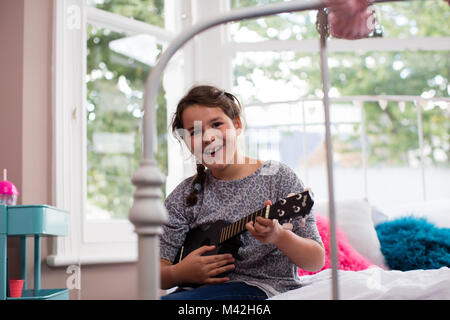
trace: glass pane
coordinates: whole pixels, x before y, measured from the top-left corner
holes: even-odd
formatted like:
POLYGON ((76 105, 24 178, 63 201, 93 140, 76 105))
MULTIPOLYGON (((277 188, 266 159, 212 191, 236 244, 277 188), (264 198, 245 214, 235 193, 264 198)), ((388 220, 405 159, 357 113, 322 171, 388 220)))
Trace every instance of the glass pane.
POLYGON ((359 95, 406 95, 421 96, 425 98, 442 97, 448 97, 450 92, 448 88, 448 81, 450 77, 450 56, 448 51, 420 51, 388 52, 379 51, 375 52, 355 53, 329 53, 330 82, 336 96, 359 95))
POLYGON ((425 176, 426 196, 427 200, 440 200, 449 199, 448 190, 450 190, 450 103, 441 102, 425 104, 422 113, 424 136, 424 150, 423 152, 425 164, 425 176))
MULTIPOLYGON (((354 110, 358 118, 358 123, 350 124, 352 123, 333 125, 332 131, 334 170, 335 194, 336 198, 340 199, 363 198, 366 196, 365 181, 363 162, 362 140, 361 131, 362 127, 360 123, 360 110, 354 110)), ((327 165, 324 160, 324 167, 327 165)))
MULTIPOLYGON (((400 38, 450 36, 450 14, 448 8, 448 4, 441 0, 432 0, 430 1, 408 1, 378 4, 374 6, 377 21, 375 25, 380 26, 384 37, 400 38)), ((267 40, 294 40, 319 38, 315 27, 317 11, 308 11, 304 12, 281 14, 273 16, 235 23, 231 25, 230 30, 232 39, 237 42, 251 42, 267 40)), ((262 5, 270 3, 285 2, 288 0, 231 0, 231 4, 232 8, 238 8, 262 5)))
POLYGON ((392 102, 386 103, 382 101, 378 103, 365 103, 367 129, 368 157, 368 173, 369 195, 371 202, 375 204, 398 204, 421 199, 421 191, 420 170, 417 163, 416 153, 419 147, 418 140, 417 111, 412 103, 405 103, 400 106, 392 102))
POLYGON ((383 33, 383 37, 402 38, 445 36, 450 36, 450 13, 448 9, 448 5, 445 1, 435 0, 429 1, 401 1, 390 3, 377 4, 375 8, 379 23, 382 25, 383 33))
MULTIPOLYGON (((250 137, 247 142, 251 155, 284 161, 292 167, 307 184, 314 186, 327 197, 323 123, 323 108, 320 101, 315 107, 312 102, 306 102, 303 115, 300 102, 290 104, 273 101, 293 101, 304 98, 322 96, 318 55, 288 52, 241 52, 236 54, 233 61, 234 71, 234 90, 246 105, 245 115, 250 137), (309 147, 289 150, 295 154, 286 155, 281 146, 286 140, 288 145, 302 145, 303 136, 309 142, 309 135, 316 134, 323 153, 316 151, 312 162, 309 147), (272 148, 263 147, 264 131, 279 130, 269 135, 277 142, 271 142, 272 148), (284 135, 286 129, 291 135, 284 135)), ((367 174, 368 183, 367 194, 372 203, 394 204, 423 199, 422 185, 423 181, 419 145, 419 130, 416 106, 411 102, 404 103, 381 101, 364 103, 365 111, 365 133, 367 172, 362 169, 362 137, 360 121, 361 113, 349 100, 347 104, 332 103, 331 112, 334 151, 336 192, 338 197, 363 197, 366 192, 363 177, 367 174)), ((330 97, 338 97, 360 95, 406 95, 424 98, 449 97, 450 59, 447 51, 407 52, 378 52, 329 53, 330 81, 330 97)), ((443 199, 445 190, 439 186, 447 184, 449 171, 449 118, 448 103, 438 101, 424 107, 423 114, 423 133, 425 165, 425 179, 428 199, 443 199)))
MULTIPOLYGON (((231 40, 238 42, 253 42, 265 40, 296 40, 317 38, 316 21, 317 11, 307 11, 309 12, 289 13, 285 13, 277 15, 250 20, 246 20, 231 24, 230 28, 231 40)), ((231 0, 232 8, 239 8, 253 6, 263 5, 268 3, 283 2, 283 0, 231 0)))
MULTIPOLYGON (((424 199, 422 187, 423 180, 420 156, 417 109, 413 103, 403 103, 381 101, 365 104, 368 141, 368 160, 369 198, 374 203, 389 203, 393 204, 424 199)), ((331 86, 337 96, 366 95, 410 95, 425 98, 449 97, 448 80, 450 76, 450 59, 447 51, 430 51, 428 52, 379 52, 355 53, 331 53, 329 59, 331 86), (423 63, 423 61, 431 61, 434 63, 423 63)), ((424 150, 430 169, 425 171, 427 194, 427 198, 442 199, 444 196, 439 186, 446 183, 444 161, 438 161, 433 158, 435 152, 437 159, 447 159, 448 141, 446 122, 448 115, 444 109, 447 104, 443 102, 437 105, 425 106, 423 113, 423 128, 424 150), (436 151, 432 150, 433 142, 437 147, 436 151)))
MULTIPOLYGON (((306 185, 314 189, 319 200, 327 198, 328 191, 327 186, 324 119, 323 107, 321 100, 292 103, 277 103, 260 106, 256 105, 245 107, 245 116, 248 127, 247 132, 247 152, 250 156, 266 160, 270 159, 280 161, 293 169, 306 185)), ((337 195, 346 198, 358 195, 361 199, 364 195, 364 180, 361 174, 362 168, 360 120, 361 116, 360 110, 350 102, 346 103, 333 104, 331 108, 331 116, 333 121, 332 130, 333 143, 335 147, 334 152, 336 185, 337 195), (349 181, 357 188, 348 188, 349 181)))
POLYGON ((234 91, 242 100, 245 104, 259 102, 284 101, 297 99, 307 96, 320 96, 321 92, 319 61, 319 56, 314 54, 308 54, 289 52, 271 52, 240 52, 236 54, 233 60, 234 76, 234 91))
MULTIPOLYGON (((86 77, 87 95, 87 190, 88 211, 87 218, 93 219, 127 218, 132 203, 134 187, 130 181, 138 166, 141 156, 142 133, 141 126, 143 112, 142 107, 145 82, 152 65, 161 51, 161 47, 150 37, 143 35, 128 37, 123 34, 104 29, 98 29, 88 24, 87 51, 87 73, 86 77)), ((166 105, 162 88, 158 100, 158 163, 162 172, 167 173, 167 145, 165 137, 166 131, 166 105)))
POLYGON ((164 0, 90 0, 86 0, 87 5, 95 7, 99 9, 138 20, 164 28, 164 0))

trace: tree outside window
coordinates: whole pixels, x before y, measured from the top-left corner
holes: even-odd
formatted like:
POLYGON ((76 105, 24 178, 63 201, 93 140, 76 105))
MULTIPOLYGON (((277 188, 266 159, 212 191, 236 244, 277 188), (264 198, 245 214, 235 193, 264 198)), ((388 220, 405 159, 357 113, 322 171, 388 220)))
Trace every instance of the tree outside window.
MULTIPOLYGON (((143 103, 144 88, 147 77, 163 48, 154 38, 148 35, 137 35, 131 36, 104 28, 88 24, 87 33, 87 73, 86 77, 87 95, 87 180, 88 218, 93 219, 126 218, 132 205, 134 188, 131 182, 131 177, 137 169, 141 158, 143 103)), ((88 5, 113 13, 161 27, 164 27, 164 1, 158 0, 133 1, 89 0, 88 5)), ((158 146, 156 156, 160 171, 167 175, 167 134, 165 93, 162 85, 158 97, 157 122, 158 146)))

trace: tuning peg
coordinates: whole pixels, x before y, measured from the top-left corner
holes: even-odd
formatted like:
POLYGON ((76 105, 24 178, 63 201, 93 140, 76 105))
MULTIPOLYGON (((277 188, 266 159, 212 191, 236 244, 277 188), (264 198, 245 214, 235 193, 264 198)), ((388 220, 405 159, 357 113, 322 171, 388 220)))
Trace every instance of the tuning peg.
POLYGON ((291 197, 296 195, 296 193, 290 193, 290 195, 289 193, 287 197, 291 197))
POLYGON ((301 207, 305 207, 306 206, 307 196, 306 196, 302 198, 304 199, 303 200, 301 205, 303 206, 301 207))

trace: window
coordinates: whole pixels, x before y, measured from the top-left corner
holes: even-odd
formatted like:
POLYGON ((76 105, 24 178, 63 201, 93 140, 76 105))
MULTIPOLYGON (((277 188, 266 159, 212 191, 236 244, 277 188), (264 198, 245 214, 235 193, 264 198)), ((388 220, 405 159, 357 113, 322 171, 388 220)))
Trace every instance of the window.
MULTIPOLYGON (((168 28, 179 31, 202 19, 232 9, 275 2, 283 0, 199 0, 195 1, 157 0, 132 1, 96 0, 73 0, 69 3, 55 0, 56 26, 55 42, 54 127, 55 204, 71 211, 71 233, 68 238, 55 241, 54 255, 49 257, 49 264, 58 265, 79 259, 86 263, 133 261, 136 257, 135 236, 127 219, 133 187, 129 181, 140 160, 140 124, 144 82, 156 59, 174 35, 168 28)), ((425 182, 428 197, 442 198, 449 185, 449 105, 437 98, 449 96, 449 32, 447 3, 441 1, 407 2, 375 5, 383 37, 353 41, 329 39, 330 94, 332 99, 331 114, 337 196, 341 198, 367 195, 373 204, 388 193, 382 189, 389 177, 379 178, 379 168, 390 170, 425 182), (421 95, 420 108, 411 99, 401 102, 365 96, 374 95, 421 95), (362 179, 369 181, 369 189, 362 179)), ((168 122, 180 97, 195 83, 213 83, 237 94, 244 106, 247 123, 247 152, 252 156, 283 161, 292 167, 308 185, 326 198, 327 193, 323 143, 324 131, 319 62, 319 46, 315 24, 317 12, 303 12, 244 21, 214 28, 198 36, 185 46, 183 55, 176 55, 166 71, 158 101, 158 162, 163 173, 167 174, 167 194, 184 178, 194 173, 188 154, 180 155, 180 145, 167 132, 168 122)), ((417 198, 421 192, 415 190, 399 200, 417 198)), ((404 184, 392 186, 398 191, 404 184)))
MULTIPOLYGON (((427 200, 445 199, 450 175, 449 159, 450 155, 449 134, 450 107, 448 102, 450 73, 448 18, 447 4, 441 1, 409 2, 377 4, 375 9, 383 37, 351 41, 328 39, 329 56, 332 134, 334 157, 335 190, 337 198, 368 197, 372 204, 385 203, 394 204, 421 200, 426 196, 427 200), (409 98, 402 102, 362 98, 344 98, 365 95, 417 96, 422 98, 420 107, 409 98), (439 97, 448 98, 440 102, 439 97), (423 138, 419 129, 423 128, 423 138)), ((285 14, 234 23, 229 28, 231 41, 228 45, 233 63, 233 90, 242 100, 248 125, 247 136, 248 154, 259 158, 279 160, 291 166, 305 182, 315 190, 318 198, 328 198, 324 142, 324 119, 321 102, 322 92, 320 69, 318 34, 315 27, 316 11, 285 14)), ((274 2, 279 0, 231 0, 232 7, 237 8, 274 2)))
MULTIPOLYGON (((174 35, 165 29, 164 1, 152 0, 128 2, 100 0, 78 0, 70 4, 65 1, 55 1, 55 15, 56 27, 54 56, 56 61, 54 90, 55 140, 55 202, 57 206, 69 210, 71 214, 69 237, 55 240, 53 252, 48 258, 49 265, 65 265, 75 263, 102 263, 135 261, 137 257, 136 236, 132 225, 127 218, 133 199, 134 187, 131 183, 131 178, 138 166, 141 156, 142 131, 141 126, 144 85, 150 71, 164 47, 174 35)), ((167 175, 167 129, 166 98, 171 95, 162 85, 158 99, 158 149, 156 157, 161 171, 167 175)))
MULTIPOLYGON (((141 122, 143 114, 142 108, 144 85, 150 69, 162 49, 157 45, 153 37, 143 34, 130 36, 107 29, 101 29, 88 24, 87 51, 87 75, 86 79, 87 93, 86 117, 87 129, 87 218, 92 220, 99 219, 126 219, 133 200, 133 185, 129 183, 138 166, 141 156, 141 147, 142 141, 141 122)), ((159 109, 162 120, 166 122, 164 93, 162 89, 159 109)), ((167 175, 167 159, 160 165, 167 175)), ((158 151, 166 149, 166 145, 160 144, 158 151)), ((166 141, 163 130, 163 138, 159 141, 166 141)))

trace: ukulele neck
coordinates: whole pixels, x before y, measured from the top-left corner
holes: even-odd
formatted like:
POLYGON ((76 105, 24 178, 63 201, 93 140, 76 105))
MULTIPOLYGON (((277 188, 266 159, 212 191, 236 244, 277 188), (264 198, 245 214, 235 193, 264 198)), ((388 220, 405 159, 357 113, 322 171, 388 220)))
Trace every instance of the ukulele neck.
POLYGON ((267 206, 233 223, 226 226, 221 229, 219 244, 220 244, 246 231, 245 225, 250 221, 254 222, 256 221, 256 217, 260 216, 262 217, 269 218, 270 206, 267 206))
POLYGON ((314 203, 313 199, 309 191, 305 191, 299 194, 293 194, 284 199, 280 199, 275 204, 266 206, 239 220, 224 227, 220 230, 219 244, 220 244, 246 231, 245 225, 249 222, 255 222, 258 216, 268 219, 277 219, 281 221, 289 219, 294 216, 302 216, 302 226, 305 222, 305 217, 310 211, 314 203))

